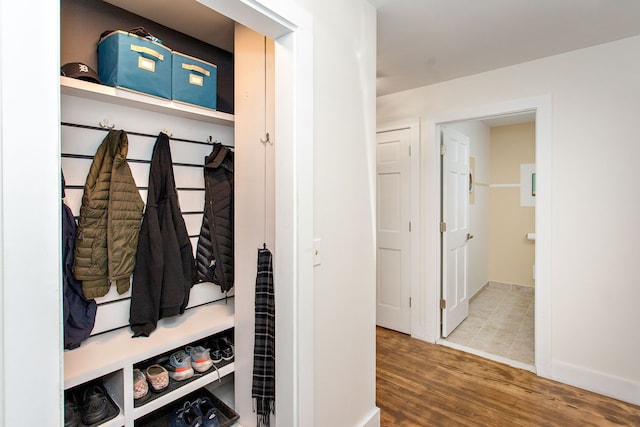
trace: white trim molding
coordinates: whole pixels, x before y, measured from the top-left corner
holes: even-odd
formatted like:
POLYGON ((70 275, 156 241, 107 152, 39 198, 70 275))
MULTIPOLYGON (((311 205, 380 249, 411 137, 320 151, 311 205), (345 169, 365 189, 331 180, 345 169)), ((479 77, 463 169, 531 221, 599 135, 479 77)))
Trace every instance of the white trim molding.
POLYGON ((364 421, 362 423, 358 424, 363 427, 379 427, 380 425, 380 410, 377 406, 371 413, 368 417, 366 417, 364 421))
POLYGON ((536 222, 536 242, 535 345, 536 350, 535 359, 536 373, 541 376, 550 378, 551 374, 551 269, 551 156, 552 134, 552 95, 542 95, 528 98, 518 99, 461 110, 441 112, 425 116, 422 126, 424 136, 421 165, 422 173, 421 182, 423 186, 421 192, 423 208, 421 218, 423 222, 421 259, 424 265, 424 273, 420 286, 424 290, 426 307, 424 321, 427 326, 423 339, 435 343, 440 337, 440 312, 439 308, 440 290, 440 234, 439 230, 440 214, 440 193, 441 179, 440 174, 439 135, 440 127, 448 123, 492 117, 501 115, 532 111, 536 113, 536 159, 537 163, 536 222))

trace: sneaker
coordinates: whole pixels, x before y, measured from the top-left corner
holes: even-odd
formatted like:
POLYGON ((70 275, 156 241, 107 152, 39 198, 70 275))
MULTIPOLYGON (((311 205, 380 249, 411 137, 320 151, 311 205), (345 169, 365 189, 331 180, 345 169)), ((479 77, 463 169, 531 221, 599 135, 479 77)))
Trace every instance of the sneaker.
POLYGON ((148 384, 144 374, 138 369, 134 369, 133 372, 134 395, 134 399, 139 399, 147 395, 148 391, 148 384))
POLYGON ((196 407, 191 403, 187 401, 183 406, 174 411, 171 415, 169 422, 169 427, 203 427, 202 419, 196 407))
POLYGON ((219 345, 222 352, 222 359, 226 361, 230 361, 234 359, 234 348, 232 344, 230 342, 227 337, 222 337, 219 341, 219 345))
POLYGON ((168 372, 170 378, 176 381, 182 381, 191 378, 194 374, 194 370, 191 363, 191 359, 187 353, 183 349, 172 354, 169 359, 169 363, 165 365, 168 372))
POLYGON ((210 349, 207 349, 201 346, 192 347, 188 345, 185 349, 191 360, 192 367, 198 372, 204 372, 211 368, 213 364, 210 355, 210 349))
POLYGON ((202 419, 203 427, 220 427, 217 408, 212 404, 211 400, 207 397, 202 397, 204 398, 199 398, 193 403, 202 419))
POLYGON ((158 364, 155 364, 150 366, 145 369, 145 375, 151 386, 154 391, 160 391, 166 388, 169 384, 169 374, 165 368, 158 364))

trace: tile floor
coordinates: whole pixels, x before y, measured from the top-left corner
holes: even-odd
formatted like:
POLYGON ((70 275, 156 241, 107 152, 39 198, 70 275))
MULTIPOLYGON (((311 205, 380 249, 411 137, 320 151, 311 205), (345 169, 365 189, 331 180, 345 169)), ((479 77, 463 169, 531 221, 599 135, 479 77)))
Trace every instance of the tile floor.
POLYGON ((470 302, 469 315, 446 339, 446 341, 530 365, 534 365, 534 288, 495 282, 491 282, 474 296, 470 302))

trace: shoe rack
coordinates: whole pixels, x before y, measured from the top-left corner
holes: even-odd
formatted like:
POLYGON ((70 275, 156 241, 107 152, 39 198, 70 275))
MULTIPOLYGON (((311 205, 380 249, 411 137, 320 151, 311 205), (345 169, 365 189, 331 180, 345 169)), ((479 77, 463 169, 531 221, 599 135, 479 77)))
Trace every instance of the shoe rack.
POLYGON ((213 383, 233 373, 236 365, 232 362, 215 369, 211 369, 202 375, 198 375, 189 381, 173 382, 167 391, 159 393, 147 402, 138 405, 133 396, 133 369, 146 361, 160 355, 227 331, 234 326, 234 307, 233 300, 212 303, 198 308, 186 311, 184 315, 169 319, 160 320, 158 327, 148 338, 132 338, 128 328, 119 329, 89 338, 77 349, 65 353, 65 368, 64 389, 69 390, 95 380, 100 380, 119 409, 121 414, 101 425, 105 427, 126 426, 134 426, 137 420, 189 394, 213 383))

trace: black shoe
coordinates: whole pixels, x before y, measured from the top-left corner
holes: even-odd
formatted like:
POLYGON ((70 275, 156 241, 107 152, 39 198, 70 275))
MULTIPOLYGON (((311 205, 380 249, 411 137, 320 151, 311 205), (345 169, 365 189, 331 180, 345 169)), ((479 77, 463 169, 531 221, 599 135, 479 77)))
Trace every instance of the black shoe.
POLYGON ((106 391, 100 385, 91 385, 85 389, 83 396, 81 407, 81 416, 82 422, 86 425, 91 425, 100 422, 113 414, 114 408, 106 395, 106 391))
POLYGON ((218 364, 222 362, 223 358, 222 357, 222 350, 220 346, 219 341, 218 339, 214 339, 211 341, 210 350, 210 356, 214 364, 218 364))
POLYGON ((80 414, 76 400, 74 395, 72 394, 67 398, 65 398, 65 410, 64 427, 80 427, 81 423, 81 419, 80 414))
POLYGON ((218 344, 221 350, 222 354, 222 359, 226 361, 229 361, 233 360, 234 356, 234 348, 227 337, 223 337, 218 340, 218 344))

